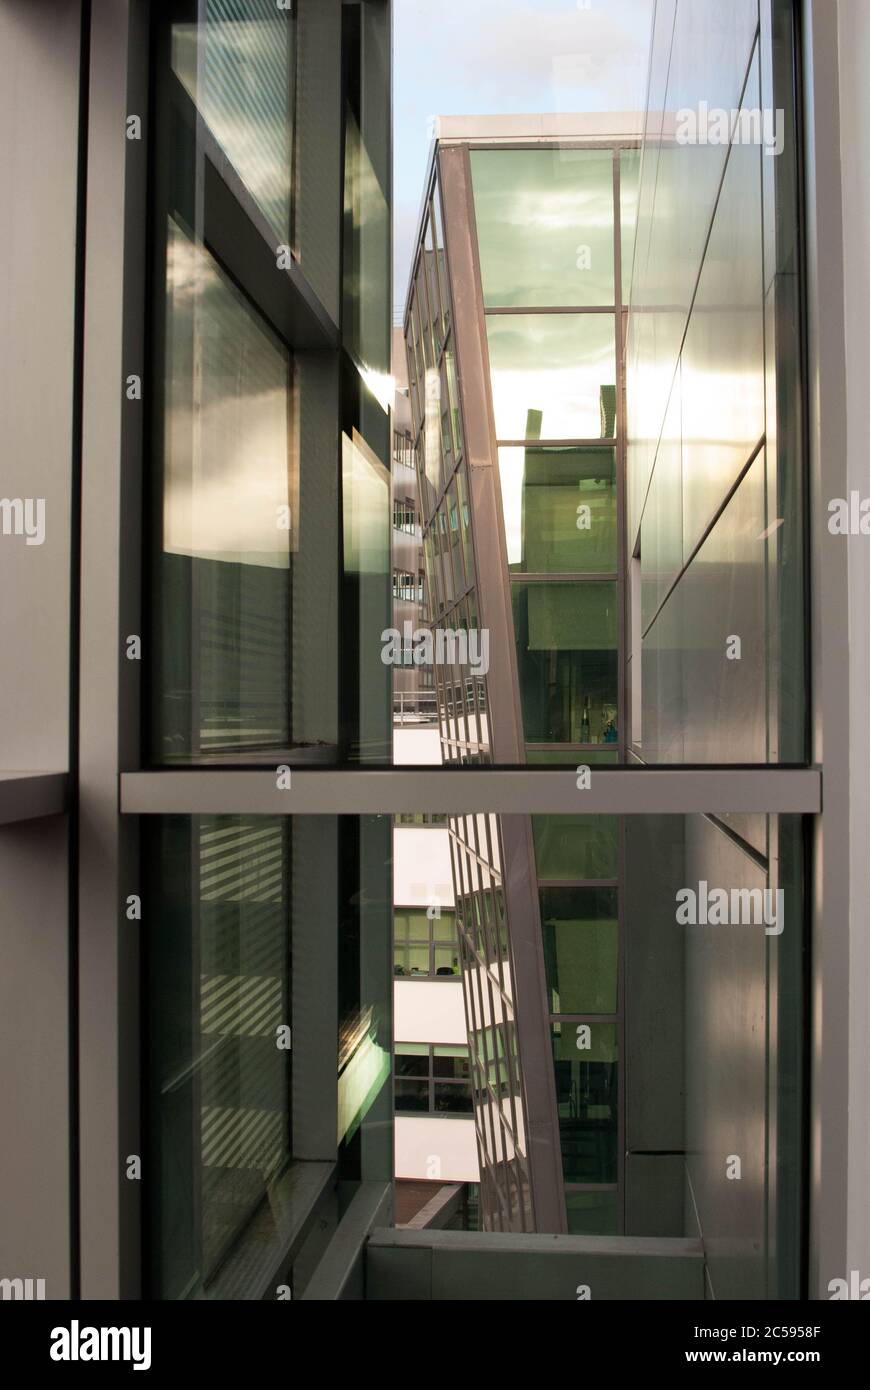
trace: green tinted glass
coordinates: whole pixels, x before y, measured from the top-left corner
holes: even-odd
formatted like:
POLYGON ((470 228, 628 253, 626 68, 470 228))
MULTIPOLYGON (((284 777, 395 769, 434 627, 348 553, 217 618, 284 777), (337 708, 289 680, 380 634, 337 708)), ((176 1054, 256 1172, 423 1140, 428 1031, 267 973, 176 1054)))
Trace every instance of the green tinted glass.
POLYGON ((478 150, 470 153, 484 300, 487 307, 601 306, 614 304, 613 185, 614 155, 609 151, 552 148, 541 150, 478 150))
POLYGON ((576 1235, 618 1235, 618 1195, 616 1191, 591 1192, 587 1191, 573 1191, 569 1189, 566 1193, 566 1201, 568 1233, 576 1235))
POLYGON ((616 1025, 558 1022, 551 1024, 557 1105, 565 1182, 615 1182, 617 1177, 618 1097, 618 1053, 616 1025))
POLYGON ((613 315, 607 314, 568 314, 488 316, 487 320, 492 392, 497 437, 504 441, 531 439, 563 441, 612 437, 615 431, 613 416, 616 370, 613 315))
POLYGON ((616 878, 618 870, 618 819, 614 816, 595 816, 540 815, 532 817, 538 879, 550 881, 616 878))
POLYGON ((512 586, 514 625, 525 740, 535 743, 607 744, 617 742, 617 713, 618 671, 616 647, 618 625, 616 584, 517 583, 512 586))
POLYGON ((629 304, 636 232, 636 228, 640 158, 640 150, 622 150, 620 157, 621 248, 622 282, 622 299, 624 307, 629 304))
POLYGON ((617 893, 615 889, 573 888, 544 888, 540 892, 540 908, 550 1012, 554 1014, 613 1014, 617 1008, 617 970, 618 948, 617 893))
POLYGON ((242 6, 232 0, 202 0, 199 22, 172 24, 171 61, 173 73, 198 108, 206 127, 275 229, 283 238, 289 237, 291 196, 293 181, 293 138, 295 51, 293 17, 277 9, 274 0, 249 0, 242 6))
POLYGON ((515 572, 542 573, 592 573, 615 572, 617 565, 617 510, 615 450, 611 449, 504 448, 499 449, 499 467, 509 566, 515 572))

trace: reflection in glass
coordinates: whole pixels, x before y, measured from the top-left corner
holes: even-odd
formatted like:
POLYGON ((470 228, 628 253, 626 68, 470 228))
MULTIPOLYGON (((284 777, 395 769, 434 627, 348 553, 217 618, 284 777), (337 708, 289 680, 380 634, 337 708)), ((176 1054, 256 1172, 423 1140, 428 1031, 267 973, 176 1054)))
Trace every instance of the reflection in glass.
POLYGON ((290 819, 283 817, 163 817, 148 825, 148 860, 158 872, 152 880, 154 927, 149 949, 153 1142, 155 1146, 155 1277, 162 1298, 180 1298, 206 1283, 290 1157, 290 1051, 276 1047, 276 1028, 290 1023, 290 819))
POLYGON ((616 1191, 573 1191, 569 1189, 566 1193, 568 1232, 575 1235, 618 1235, 618 1195, 616 1191))
POLYGON ((616 743, 617 659, 617 589, 613 583, 517 583, 512 584, 513 609, 520 693, 526 742, 539 743, 616 743))
POLYGON ((553 1014, 614 1014, 617 1008, 617 970, 618 948, 617 915, 617 889, 611 888, 548 887, 540 889, 540 907, 549 998, 549 1011, 553 1014))
POLYGON ((550 148, 534 150, 474 150, 470 154, 484 299, 487 308, 608 306, 614 303, 613 215, 614 211, 613 156, 611 151, 550 148))
POLYGON ((615 431, 613 404, 615 393, 616 369, 613 316, 609 314, 557 314, 488 315, 487 321, 493 403, 497 438, 504 441, 527 439, 574 440, 612 437, 615 431))
POLYGON ((387 200, 353 111, 348 106, 346 113, 343 272, 343 322, 344 346, 353 355, 369 389, 386 412, 389 401, 389 284, 390 238, 387 200))
POLYGON ((640 149, 622 150, 620 157, 620 189, 622 298, 623 308, 630 304, 630 297, 636 234, 640 162, 640 149))
POLYGON ((615 453, 613 449, 528 448, 499 448, 499 465, 509 567, 516 572, 539 573, 599 573, 617 571, 617 517, 615 453))
POLYGON ((162 553, 159 559, 162 679, 158 689, 156 753, 161 760, 286 746, 290 740, 291 561, 299 540, 299 478, 290 355, 205 249, 195 245, 181 225, 170 218, 167 245, 166 388, 162 515, 162 553))
POLYGON ((538 876, 539 880, 560 880, 603 879, 616 878, 618 869, 617 817, 598 815, 593 816, 535 815, 532 821, 538 876))
POLYGON ((273 0, 200 0, 200 22, 172 25, 171 68, 200 113, 215 140, 276 231, 286 240, 290 237, 291 208, 295 60, 293 16, 285 10, 277 9, 273 0))
POLYGON ((615 1024, 582 1024, 558 1020, 551 1025, 558 1115, 565 1183, 614 1183, 617 1179, 618 1088, 618 1062, 617 1029, 615 1024))

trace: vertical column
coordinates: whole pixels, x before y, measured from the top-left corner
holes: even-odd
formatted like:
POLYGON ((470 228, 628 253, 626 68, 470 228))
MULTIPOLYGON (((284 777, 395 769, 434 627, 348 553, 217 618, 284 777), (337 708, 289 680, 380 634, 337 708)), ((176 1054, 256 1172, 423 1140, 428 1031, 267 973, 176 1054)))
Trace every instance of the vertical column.
POLYGON ((142 1142, 139 1121, 139 932, 147 929, 147 891, 139 880, 135 824, 118 815, 118 775, 139 764, 139 679, 142 636, 140 598, 142 411, 149 387, 144 368, 145 203, 148 120, 147 103, 148 9, 140 0, 108 0, 93 8, 90 67, 82 430, 79 951, 81 1244, 81 1294, 85 1299, 136 1297, 140 1291, 140 1210, 142 1142), (143 899, 142 921, 128 919, 125 908, 130 894, 143 899), (142 399, 129 399, 125 383, 131 374, 140 377, 142 399))

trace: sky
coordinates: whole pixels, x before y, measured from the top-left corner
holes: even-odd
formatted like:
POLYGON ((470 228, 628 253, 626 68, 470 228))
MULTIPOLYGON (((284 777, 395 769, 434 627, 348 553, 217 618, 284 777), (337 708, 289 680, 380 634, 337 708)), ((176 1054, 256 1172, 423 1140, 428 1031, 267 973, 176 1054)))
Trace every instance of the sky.
POLYGON ((401 319, 430 143, 431 120, 436 115, 558 113, 586 111, 626 111, 644 108, 646 66, 653 0, 394 0, 394 230, 395 236, 394 321, 401 319))

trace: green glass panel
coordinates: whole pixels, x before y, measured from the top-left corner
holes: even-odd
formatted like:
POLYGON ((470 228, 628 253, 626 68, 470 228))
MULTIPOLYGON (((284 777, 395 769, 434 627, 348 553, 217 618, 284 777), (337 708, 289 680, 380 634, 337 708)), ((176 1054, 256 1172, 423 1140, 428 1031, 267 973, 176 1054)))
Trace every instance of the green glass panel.
POLYGON ((293 180, 293 137, 295 49, 293 17, 276 9, 275 0, 249 0, 241 7, 236 0, 200 0, 200 21, 171 25, 171 64, 174 74, 198 108, 206 126, 274 228, 286 240, 290 233, 290 209, 293 180))
MULTIPOLYGON (((390 262, 389 208, 370 150, 350 105, 346 109, 344 205, 343 293, 343 329, 344 345, 354 357, 365 382, 379 399, 386 385, 390 364, 389 302, 390 262)), ((427 336, 427 355, 431 348, 431 338, 427 336)))
POLYGON ((291 1022, 291 818, 238 816, 150 817, 143 845, 155 918, 149 939, 148 992, 151 1091, 149 1107, 153 1214, 152 1237, 155 1278, 162 1298, 179 1298, 210 1277, 290 1159, 291 1054, 276 1046, 277 1029, 291 1022))
POLYGON ((469 1114, 473 1112, 473 1105, 470 1086, 458 1085, 454 1083, 444 1083, 434 1082, 434 1110, 439 1113, 458 1114, 469 1114))
POLYGON ((474 564, 471 535, 470 509, 464 462, 458 469, 455 476, 462 548, 465 574, 469 583, 474 581, 474 564))
POLYGON ((551 1024, 557 1107, 565 1182, 615 1182, 617 1177, 618 1098, 618 1060, 616 1024, 582 1024, 556 1022, 551 1024))
POLYGON ((395 1068, 397 1077, 428 1077, 429 1068, 428 1049, 423 1048, 418 1052, 413 1053, 397 1045, 396 1049, 395 1068))
POLYGON ((614 317, 609 314, 569 314, 487 316, 492 393, 498 440, 571 440, 604 438, 612 428, 612 395, 616 378, 614 317))
POLYGON ((618 871, 618 819, 614 816, 592 815, 538 815, 532 817, 538 879, 544 880, 616 879, 618 871))
POLYGON ((453 425, 454 440, 457 453, 461 452, 463 445, 460 407, 459 402, 459 391, 456 368, 455 357, 452 347, 448 346, 445 351, 444 358, 446 366, 450 408, 453 425))
POLYGON ((615 572, 617 567, 617 511, 615 450, 611 449, 503 448, 499 448, 499 467, 509 566, 515 572, 542 573, 570 573, 615 572))
POLYGON ((300 557, 299 462, 294 444, 296 404, 291 387, 292 362, 285 347, 212 258, 174 218, 168 218, 165 343, 166 379, 160 548, 155 569, 158 669, 154 700, 153 744, 157 761, 192 760, 290 746, 292 739, 291 699, 293 574, 300 557), (287 517, 287 528, 275 525, 280 516, 287 517))
POLYGON ((613 1014, 617 1008, 618 920, 616 889, 570 888, 540 889, 540 908, 550 1012, 554 1014, 613 1014))
POLYGON ((567 1225, 569 1234, 580 1235, 618 1235, 618 1195, 616 1191, 591 1192, 587 1191, 573 1191, 569 1189, 566 1193, 567 1225))
POLYGON ((440 918, 436 917, 432 921, 433 936, 436 942, 443 941, 454 943, 456 939, 456 933, 455 918, 453 913, 448 913, 442 908, 440 918))
POLYGON ((436 947, 434 952, 435 958, 435 973, 439 976, 457 976, 460 972, 458 952, 458 946, 448 948, 436 947))
POLYGON ((623 150, 620 156, 621 249, 622 281, 622 301, 624 306, 628 306, 630 299, 631 283, 636 232, 636 227, 640 162, 640 150, 623 150))
POLYGON ((613 184, 614 157, 611 151, 549 148, 542 150, 480 150, 470 153, 484 301, 487 307, 565 307, 610 305, 614 303, 613 184))
POLYGON ((616 583, 568 583, 512 584, 513 613, 520 691, 526 741, 537 743, 610 743, 616 741, 618 670, 616 649, 618 625, 616 583))
POLYGON ((402 1113, 427 1113, 429 1109, 429 1081, 406 1079, 397 1079, 395 1083, 395 1111, 402 1113))

